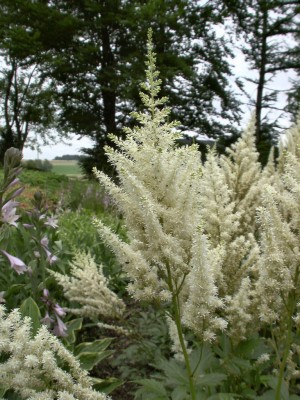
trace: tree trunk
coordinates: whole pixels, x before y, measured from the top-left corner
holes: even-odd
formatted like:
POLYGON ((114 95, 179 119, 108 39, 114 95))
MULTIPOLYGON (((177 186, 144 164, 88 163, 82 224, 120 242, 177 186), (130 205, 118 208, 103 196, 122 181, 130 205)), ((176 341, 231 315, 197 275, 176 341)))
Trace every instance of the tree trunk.
POLYGON ((265 83, 266 74, 267 54, 267 29, 268 13, 266 5, 264 1, 261 3, 262 15, 262 29, 261 48, 260 57, 259 76, 257 89, 256 104, 255 110, 256 126, 256 144, 258 145, 262 138, 262 128, 261 130, 262 122, 263 96, 263 94, 265 83))

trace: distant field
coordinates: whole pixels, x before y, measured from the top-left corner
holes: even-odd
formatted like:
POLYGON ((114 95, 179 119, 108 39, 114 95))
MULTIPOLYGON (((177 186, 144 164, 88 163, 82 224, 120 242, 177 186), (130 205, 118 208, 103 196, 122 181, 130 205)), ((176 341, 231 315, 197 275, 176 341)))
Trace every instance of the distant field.
POLYGON ((52 160, 50 161, 53 166, 53 168, 52 172, 69 176, 80 176, 83 174, 82 173, 78 165, 78 164, 77 160, 52 160))

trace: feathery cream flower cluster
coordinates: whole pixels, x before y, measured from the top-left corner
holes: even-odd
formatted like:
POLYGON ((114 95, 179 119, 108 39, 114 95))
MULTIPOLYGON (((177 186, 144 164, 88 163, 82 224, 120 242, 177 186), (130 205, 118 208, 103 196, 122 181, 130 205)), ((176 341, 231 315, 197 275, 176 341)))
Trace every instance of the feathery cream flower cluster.
POLYGON ((100 317, 116 318, 120 317, 125 309, 125 304, 108 286, 108 281, 104 274, 102 265, 98 266, 91 254, 82 252, 76 252, 71 263, 70 275, 66 275, 49 270, 50 273, 63 288, 65 297, 71 302, 79 303, 80 308, 68 308, 67 311, 73 314, 96 319, 100 317))
MULTIPOLYGON (((175 142, 179 135, 175 128, 176 123, 166 123, 170 110, 164 106, 166 99, 157 97, 160 89, 160 82, 155 66, 155 57, 150 40, 148 44, 147 81, 142 85, 143 91, 141 97, 147 111, 143 113, 134 113, 140 125, 133 129, 126 129, 126 139, 113 138, 118 150, 107 148, 107 154, 110 161, 115 167, 120 184, 116 185, 102 172, 95 170, 95 175, 108 192, 115 200, 123 215, 130 243, 125 243, 98 219, 94 221, 102 239, 115 253, 124 270, 131 281, 128 290, 136 300, 159 301, 171 301, 175 292, 187 294, 182 299, 186 304, 186 315, 197 304, 201 303, 202 307, 195 311, 199 323, 198 334, 209 338, 214 335, 213 331, 225 327, 225 322, 220 318, 215 318, 215 311, 223 305, 218 299, 218 291, 214 281, 219 270, 203 260, 204 269, 197 264, 201 256, 197 248, 198 243, 207 243, 205 236, 199 232, 198 228, 201 221, 199 198, 201 187, 201 164, 200 155, 196 146, 178 147, 175 142), (195 290, 189 290, 188 285, 194 285, 194 279, 185 280, 194 268, 200 286, 206 287, 209 300, 195 290)), ((211 260, 215 257, 210 255, 211 250, 208 245, 204 254, 211 260)))
MULTIPOLYGON (((287 149, 281 151, 280 160, 281 164, 277 172, 279 179, 274 180, 273 185, 266 186, 262 198, 262 205, 258 210, 258 218, 260 226, 260 243, 261 253, 258 265, 258 279, 256 285, 256 299, 260 305, 260 317, 264 322, 271 323, 283 321, 288 313, 296 313, 298 302, 300 298, 300 268, 299 264, 300 250, 299 234, 300 230, 300 153, 299 149, 300 141, 300 120, 287 134, 287 149)), ((296 318, 296 314, 289 316, 296 318)))
POLYGON ((0 305, 0 355, 5 361, 0 362, 0 387, 3 389, 13 389, 22 399, 35 400, 109 400, 107 396, 92 389, 91 380, 88 376, 86 371, 82 370, 79 363, 75 358, 62 344, 55 336, 48 332, 46 326, 42 326, 33 338, 31 335, 31 319, 26 316, 23 320, 17 308, 6 315, 4 307, 0 305), (61 367, 66 366, 66 370, 61 367))
POLYGON ((297 264, 299 253, 298 233, 300 229, 300 201, 299 126, 291 130, 289 142, 290 155, 282 155, 277 169, 271 155, 266 169, 262 171, 255 144, 255 124, 253 119, 240 139, 227 152, 227 156, 218 157, 213 151, 209 153, 206 163, 202 167, 198 150, 195 146, 177 148, 176 143, 177 134, 174 123, 166 123, 170 109, 162 107, 167 99, 158 97, 160 86, 152 45, 150 40, 148 46, 147 78, 141 97, 147 112, 134 114, 139 124, 136 128, 126 130, 126 139, 112 137, 117 149, 107 148, 107 156, 117 171, 119 182, 118 186, 102 172, 94 170, 96 177, 114 199, 123 215, 128 234, 129 243, 123 241, 100 220, 94 220, 102 239, 114 252, 131 282, 127 290, 138 300, 174 302, 177 297, 181 321, 204 340, 213 340, 217 332, 227 329, 228 334, 236 341, 242 340, 265 323, 271 323, 278 320, 289 295, 294 292, 295 299, 299 299, 299 271, 297 264))

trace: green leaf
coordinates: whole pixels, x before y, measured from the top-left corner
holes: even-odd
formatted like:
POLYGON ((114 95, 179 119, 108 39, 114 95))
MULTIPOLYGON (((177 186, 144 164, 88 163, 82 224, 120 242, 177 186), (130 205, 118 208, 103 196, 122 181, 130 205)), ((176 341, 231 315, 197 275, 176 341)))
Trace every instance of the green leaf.
POLYGON ((8 289, 5 294, 5 297, 8 298, 10 296, 16 294, 14 293, 19 293, 25 285, 26 284, 15 284, 11 285, 8 289))
MULTIPOLYGON (((268 386, 275 391, 276 391, 277 386, 278 382, 278 378, 271 375, 265 375, 261 377, 261 382, 268 386)), ((281 396, 283 400, 289 400, 289 388, 288 384, 284 381, 282 381, 281 386, 281 396)))
POLYGON ((188 376, 186 371, 181 364, 179 364, 176 360, 172 360, 168 361, 162 360, 159 364, 159 368, 163 370, 166 376, 167 380, 169 384, 174 386, 181 385, 189 386, 189 381, 188 376))
POLYGON ((104 359, 108 357, 114 353, 113 351, 103 351, 99 353, 91 352, 84 352, 77 355, 76 357, 80 362, 82 368, 86 370, 90 370, 96 365, 104 359))
POLYGON ((124 383, 124 382, 116 378, 112 377, 105 379, 95 378, 91 377, 92 382, 93 384, 93 388, 98 391, 106 394, 110 394, 112 391, 118 387, 122 386, 124 383))
POLYGON ((220 373, 206 373, 208 374, 198 375, 196 380, 196 384, 201 387, 203 386, 207 386, 214 387, 219 385, 228 377, 224 374, 220 373))
POLYGON ((269 390, 262 395, 263 396, 258 397, 258 399, 263 400, 274 400, 275 398, 276 393, 275 390, 269 390))
POLYGON ((172 393, 172 397, 171 395, 172 400, 185 400, 189 398, 190 397, 187 392, 187 390, 188 388, 184 386, 177 386, 172 393))
POLYGON ((134 382, 142 385, 143 386, 136 391, 136 395, 147 395, 141 398, 144 398, 142 399, 157 400, 169 400, 169 398, 165 388, 164 387, 162 383, 153 379, 142 379, 134 382))
POLYGON ((236 353, 240 356, 249 360, 252 359, 257 359, 260 355, 268 352, 268 348, 264 342, 265 341, 261 338, 252 338, 248 340, 243 342, 242 342, 238 345, 236 349, 236 353))
POLYGON ((82 324, 83 318, 77 318, 79 319, 74 319, 70 321, 66 322, 67 330, 68 335, 62 340, 67 343, 67 345, 75 343, 76 339, 75 331, 79 330, 82 328, 82 324))
POLYGON ((211 349, 208 345, 204 344, 199 348, 193 350, 190 356, 191 367, 194 372, 195 369, 195 374, 200 373, 200 374, 204 374, 207 370, 212 368, 216 362, 216 360, 211 349))
POLYGON ((5 391, 5 400, 22 400, 21 396, 12 390, 7 390, 9 391, 5 391))
POLYGON ((104 351, 111 343, 113 339, 109 338, 104 338, 106 339, 100 339, 93 342, 85 342, 80 344, 75 347, 74 352, 75 355, 79 355, 81 353, 86 353, 84 352, 93 353, 99 353, 104 351))
POLYGON ((207 398, 207 400, 230 400, 241 399, 244 397, 239 395, 231 393, 219 393, 214 395, 213 395, 207 398))
POLYGON ((27 316, 31 318, 32 322, 32 335, 34 336, 37 332, 38 330, 41 326, 41 321, 40 323, 41 318, 41 314, 38 306, 34 300, 30 297, 29 297, 21 304, 20 309, 21 314, 23 317, 27 316))

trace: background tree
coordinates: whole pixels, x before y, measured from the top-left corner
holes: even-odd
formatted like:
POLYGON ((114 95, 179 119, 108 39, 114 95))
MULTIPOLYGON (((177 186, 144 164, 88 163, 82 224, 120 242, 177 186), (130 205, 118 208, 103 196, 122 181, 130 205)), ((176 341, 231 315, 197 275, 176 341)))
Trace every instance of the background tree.
MULTIPOLYGON (((203 5, 187 0, 149 1, 135 0, 130 2, 123 0, 112 0, 108 1, 90 0, 83 1, 77 0, 70 2, 64 0, 42 1, 19 0, 13 4, 5 0, 1 9, 6 18, 11 16, 15 27, 29 33, 31 39, 35 37, 35 46, 31 46, 30 57, 38 63, 39 71, 50 80, 55 90, 58 109, 58 125, 60 132, 68 133, 73 132, 80 136, 88 136, 94 140, 95 147, 85 151, 89 157, 86 161, 101 168, 105 166, 103 147, 109 143, 107 137, 108 133, 119 134, 124 123, 130 123, 129 109, 141 107, 138 92, 138 82, 142 80, 144 66, 146 33, 150 25, 154 30, 155 49, 158 55, 158 67, 161 71, 163 94, 168 96, 170 105, 176 118, 183 120, 183 129, 192 129, 216 137, 232 130, 232 122, 238 120, 237 104, 229 84, 230 68, 226 57, 231 54, 228 44, 214 33, 213 25, 222 23, 219 11, 211 1, 203 5)), ((17 42, 11 34, 11 40, 6 42, 7 48, 17 47, 17 42)), ((11 31, 12 19, 5 24, 7 31, 11 31)))
POLYGON ((261 155, 261 160, 266 161, 268 150, 286 126, 281 126, 280 117, 282 112, 286 111, 285 107, 278 107, 277 102, 279 92, 270 88, 270 84, 279 72, 291 70, 300 71, 300 58, 299 48, 292 36, 300 30, 299 19, 300 8, 298 1, 288 0, 265 0, 227 1, 222 1, 226 15, 234 19, 237 34, 243 38, 244 42, 242 49, 251 68, 257 72, 257 79, 246 79, 256 85, 256 99, 248 98, 255 110, 256 124, 256 144, 261 155), (269 122, 268 114, 273 110, 280 113, 273 123, 269 122))
POLYGON ((0 56, 1 60, 0 83, 0 112, 1 135, 0 142, 0 161, 2 160, 5 150, 12 146, 22 150, 25 144, 35 146, 38 138, 44 145, 48 140, 55 143, 57 139, 57 123, 58 111, 56 104, 57 89, 45 67, 51 58, 51 53, 58 48, 62 50, 68 34, 67 28, 70 24, 71 17, 64 15, 53 8, 49 8, 47 2, 42 1, 18 0, 11 2, 7 0, 2 0, 0 6, 0 56), (64 31, 64 35, 60 39, 60 32, 64 31))

